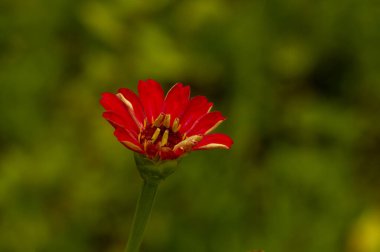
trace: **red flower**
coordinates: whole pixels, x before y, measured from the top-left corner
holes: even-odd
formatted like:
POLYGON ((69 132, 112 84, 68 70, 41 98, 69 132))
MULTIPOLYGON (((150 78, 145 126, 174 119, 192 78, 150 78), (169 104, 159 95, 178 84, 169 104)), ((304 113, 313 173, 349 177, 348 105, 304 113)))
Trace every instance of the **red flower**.
POLYGON ((222 134, 208 134, 226 119, 219 111, 210 112, 213 105, 205 96, 197 96, 190 99, 190 90, 189 86, 184 86, 180 83, 175 84, 170 90, 164 98, 164 92, 159 83, 149 79, 146 81, 139 81, 138 90, 139 96, 126 88, 119 89, 117 94, 107 93, 103 93, 100 102, 107 112, 103 112, 103 117, 110 122, 115 129, 114 133, 118 140, 128 148, 134 151, 142 154, 153 160, 160 160, 175 159, 188 152, 195 150, 216 149, 214 148, 230 149, 233 142, 229 136, 222 134))

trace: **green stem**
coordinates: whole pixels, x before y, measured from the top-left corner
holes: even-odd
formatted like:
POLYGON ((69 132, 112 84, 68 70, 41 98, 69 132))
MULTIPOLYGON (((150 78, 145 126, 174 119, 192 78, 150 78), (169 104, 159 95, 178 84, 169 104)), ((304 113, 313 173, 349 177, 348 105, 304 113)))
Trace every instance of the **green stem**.
POLYGON ((143 236, 147 222, 148 222, 158 187, 159 181, 155 180, 145 179, 142 188, 137 204, 131 230, 129 236, 128 242, 126 247, 125 252, 138 252, 140 246, 143 239, 143 236))

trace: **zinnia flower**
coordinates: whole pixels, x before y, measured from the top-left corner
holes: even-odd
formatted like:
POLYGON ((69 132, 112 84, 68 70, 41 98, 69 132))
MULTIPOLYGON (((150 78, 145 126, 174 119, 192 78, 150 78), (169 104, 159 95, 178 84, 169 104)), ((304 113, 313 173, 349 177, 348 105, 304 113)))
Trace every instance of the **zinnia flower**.
POLYGON ((196 150, 217 149, 215 148, 230 149, 233 142, 231 138, 224 134, 208 134, 213 130, 222 122, 226 119, 219 111, 210 112, 213 105, 205 96, 196 96, 190 99, 190 87, 179 83, 175 84, 165 96, 162 88, 159 83, 149 79, 146 81, 139 81, 138 88, 138 95, 126 88, 119 89, 117 94, 109 93, 103 93, 100 101, 106 112, 103 113, 103 117, 115 128, 114 134, 121 143, 131 150, 144 155, 149 159, 157 161, 175 159, 191 151, 196 150))

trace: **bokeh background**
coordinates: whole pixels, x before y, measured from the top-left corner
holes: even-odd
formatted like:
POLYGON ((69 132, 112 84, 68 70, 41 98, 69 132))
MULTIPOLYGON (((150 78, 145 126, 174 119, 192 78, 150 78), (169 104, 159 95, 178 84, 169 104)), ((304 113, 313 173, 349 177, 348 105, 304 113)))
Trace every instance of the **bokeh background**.
POLYGON ((95 0, 1 0, 0 7, 0 252, 7 252, 88 252, 118 252, 123 250, 129 230, 141 182, 134 165, 132 153, 119 144, 113 136, 111 126, 101 118, 100 93, 125 87, 135 90, 139 79, 154 78, 168 90, 176 81, 191 85, 193 95, 206 95, 228 118, 217 131, 228 133, 236 141, 231 151, 219 150, 193 153, 183 159, 179 170, 162 184, 141 251, 169 252, 247 252, 252 250, 306 252, 380 252, 380 5, 378 1, 364 0, 331 1, 273 0, 244 1, 190 0, 179 1, 95 0))

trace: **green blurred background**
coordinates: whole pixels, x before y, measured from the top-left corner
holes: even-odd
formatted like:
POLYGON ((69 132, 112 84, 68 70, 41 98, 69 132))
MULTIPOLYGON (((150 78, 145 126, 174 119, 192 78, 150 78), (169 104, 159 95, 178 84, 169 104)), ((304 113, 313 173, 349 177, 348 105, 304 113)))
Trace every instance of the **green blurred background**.
POLYGON ((71 0, 0 0, 0 9, 0 252, 51 252, 118 252, 123 250, 128 234, 141 181, 133 163, 133 155, 113 138, 111 126, 101 117, 100 94, 106 91, 115 92, 120 86, 136 90, 138 80, 152 78, 163 84, 165 91, 176 81, 191 85, 193 95, 205 94, 228 119, 217 131, 230 134, 235 142, 231 151, 196 152, 183 159, 179 171, 162 184, 142 248, 145 252, 223 252, 247 252, 252 250, 306 252, 380 252, 380 2, 368 0, 331 1, 273 0, 242 1, 188 0, 183 1, 71 0))

